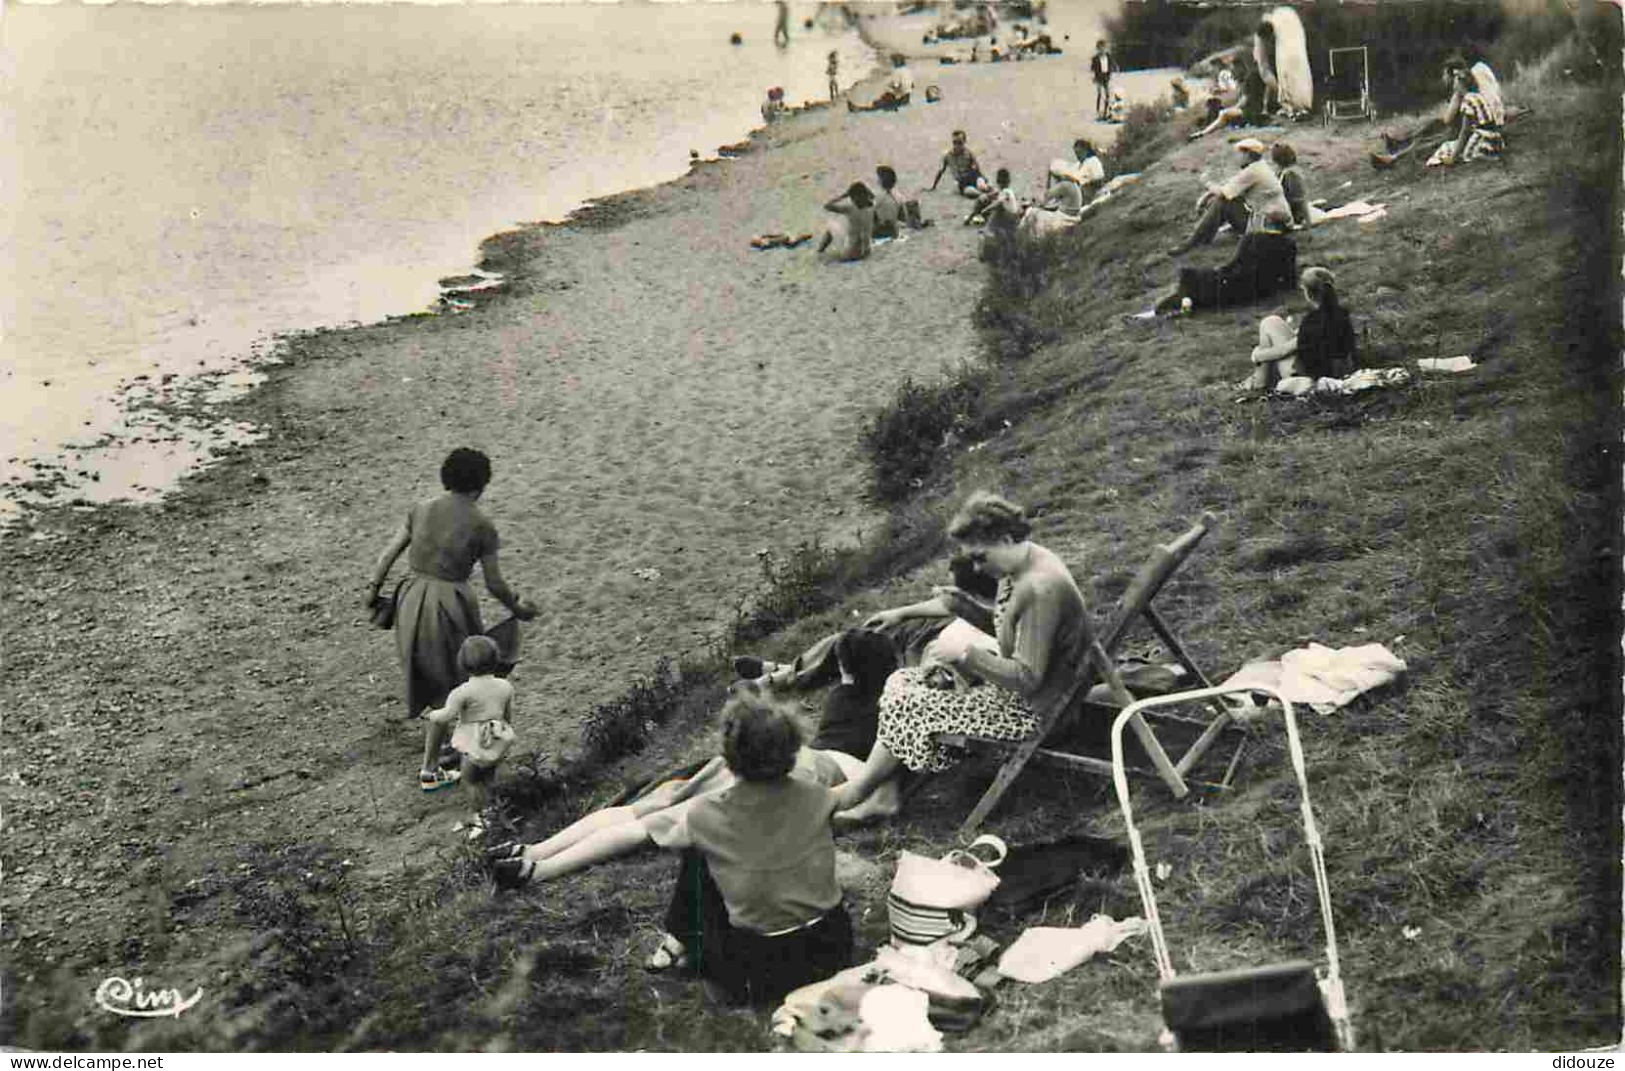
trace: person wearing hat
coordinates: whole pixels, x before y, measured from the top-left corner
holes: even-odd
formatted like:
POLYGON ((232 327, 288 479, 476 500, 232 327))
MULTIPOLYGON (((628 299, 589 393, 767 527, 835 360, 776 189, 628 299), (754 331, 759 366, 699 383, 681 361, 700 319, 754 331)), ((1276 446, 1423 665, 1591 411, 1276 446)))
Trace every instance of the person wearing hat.
POLYGON ((1170 256, 1179 256, 1195 246, 1211 243, 1223 222, 1229 222, 1238 235, 1268 231, 1278 233, 1291 227, 1292 213, 1277 174, 1266 159, 1266 147, 1256 138, 1245 138, 1234 145, 1242 157, 1242 168, 1224 184, 1209 184, 1198 204, 1201 216, 1190 237, 1168 251, 1170 256))

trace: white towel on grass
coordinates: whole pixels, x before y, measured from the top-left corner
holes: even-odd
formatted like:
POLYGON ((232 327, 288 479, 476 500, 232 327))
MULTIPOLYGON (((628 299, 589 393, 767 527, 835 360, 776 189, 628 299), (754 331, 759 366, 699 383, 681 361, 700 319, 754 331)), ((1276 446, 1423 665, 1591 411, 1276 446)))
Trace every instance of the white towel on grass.
POLYGON ((1308 705, 1319 714, 1332 713, 1366 692, 1394 681, 1407 671, 1406 664, 1383 645, 1378 643, 1335 649, 1311 642, 1307 647, 1289 651, 1280 660, 1248 663, 1224 682, 1223 687, 1261 685, 1273 688, 1291 703, 1308 705))

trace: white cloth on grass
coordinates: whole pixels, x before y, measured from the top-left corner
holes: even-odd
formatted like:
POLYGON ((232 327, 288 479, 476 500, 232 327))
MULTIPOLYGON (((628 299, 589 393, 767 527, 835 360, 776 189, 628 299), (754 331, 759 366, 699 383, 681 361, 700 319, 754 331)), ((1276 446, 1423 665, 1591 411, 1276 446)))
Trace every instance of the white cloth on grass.
POLYGON ((1099 953, 1111 951, 1126 938, 1146 932, 1147 924, 1143 918, 1133 917, 1118 921, 1106 914, 1096 914, 1084 927, 1070 928, 1035 927, 1027 929, 1003 954, 997 967, 1001 975, 1031 984, 1041 983, 1060 976, 1099 953))
POLYGON ((1280 660, 1249 663, 1225 680, 1221 687, 1261 685, 1272 688, 1294 704, 1307 704, 1319 714, 1329 714, 1346 705, 1360 695, 1394 681, 1407 671, 1406 663, 1380 643, 1335 649, 1311 642, 1307 647, 1287 652, 1280 660))

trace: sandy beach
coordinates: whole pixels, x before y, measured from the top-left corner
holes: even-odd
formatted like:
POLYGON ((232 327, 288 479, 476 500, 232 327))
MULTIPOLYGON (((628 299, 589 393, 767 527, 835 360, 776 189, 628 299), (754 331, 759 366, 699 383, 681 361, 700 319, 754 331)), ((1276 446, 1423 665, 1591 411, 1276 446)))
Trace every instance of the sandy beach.
MULTIPOLYGON (((439 459, 457 444, 486 449, 497 473, 484 503, 502 533, 508 579, 542 607, 517 676, 525 745, 557 754, 574 746, 581 716, 667 656, 695 650, 761 582, 757 551, 852 539, 878 520, 862 503, 868 470, 856 452, 861 423, 908 377, 927 380, 978 355, 970 315, 982 281, 975 230, 958 223, 968 205, 946 188, 923 195, 953 129, 963 127, 986 169, 1010 166, 1023 193, 1041 188, 1043 167, 1077 136, 1108 132, 1088 119, 1086 54, 1016 64, 918 67, 919 86, 939 85, 944 100, 886 115, 810 110, 766 130, 743 157, 700 165, 677 183, 617 198, 569 224, 505 237, 513 290, 465 314, 420 317, 294 339, 289 360, 230 414, 268 429, 267 439, 198 476, 159 506, 50 510, 5 536, 8 737, 3 801, 12 808, 9 937, 88 972, 112 962, 106 943, 146 933, 150 966, 217 957, 205 928, 178 933, 151 919, 150 888, 178 889, 232 860, 234 847, 296 827, 330 838, 379 876, 444 842, 456 809, 415 789, 420 726, 399 721, 402 692, 392 638, 369 629, 360 607, 374 556, 412 501, 436 493, 439 459), (755 233, 821 231, 820 203, 889 162, 935 225, 878 248, 866 263, 824 264, 810 249, 753 251, 755 233), (1032 109, 1033 101, 1077 100, 1077 107, 1032 109)), ((1129 74, 1130 92, 1157 91, 1161 77, 1129 74)))

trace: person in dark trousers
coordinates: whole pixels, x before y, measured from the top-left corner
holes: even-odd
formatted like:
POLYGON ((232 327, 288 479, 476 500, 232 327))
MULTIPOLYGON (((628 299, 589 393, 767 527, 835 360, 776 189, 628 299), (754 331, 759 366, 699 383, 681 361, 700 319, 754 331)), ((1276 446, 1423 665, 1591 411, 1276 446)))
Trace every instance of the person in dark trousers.
POLYGON ((777 16, 774 34, 775 43, 779 48, 787 47, 790 41, 788 3, 784 0, 776 0, 777 16))
POLYGON ((1107 120, 1110 114, 1110 82, 1113 71, 1113 63, 1107 48, 1106 39, 1099 39, 1090 64, 1092 77, 1096 88, 1096 111, 1098 120, 1107 120))

